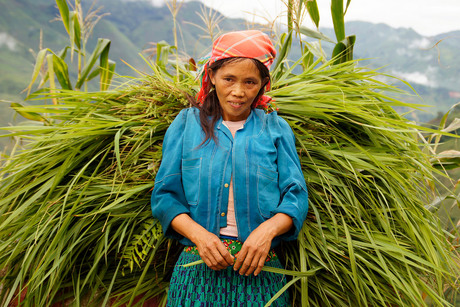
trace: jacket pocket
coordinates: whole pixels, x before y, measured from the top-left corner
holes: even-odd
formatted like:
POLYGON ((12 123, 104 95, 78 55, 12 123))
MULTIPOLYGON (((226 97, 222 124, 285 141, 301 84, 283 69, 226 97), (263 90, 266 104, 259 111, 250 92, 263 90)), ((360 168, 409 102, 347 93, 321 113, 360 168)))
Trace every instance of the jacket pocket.
POLYGON ((266 219, 270 218, 272 215, 272 211, 277 207, 279 202, 280 194, 278 183, 278 172, 271 170, 259 165, 257 168, 257 199, 259 210, 261 215, 266 219))
POLYGON ((184 191, 188 204, 192 205, 196 205, 199 198, 200 180, 201 166, 201 162, 202 158, 197 158, 193 159, 182 159, 182 182, 184 191))

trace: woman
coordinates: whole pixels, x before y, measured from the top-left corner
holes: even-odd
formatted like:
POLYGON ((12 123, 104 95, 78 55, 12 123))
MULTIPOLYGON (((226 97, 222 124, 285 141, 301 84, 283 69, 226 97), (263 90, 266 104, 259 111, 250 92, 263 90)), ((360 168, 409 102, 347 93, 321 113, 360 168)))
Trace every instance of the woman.
MULTIPOLYGON (((259 31, 251 30, 227 33, 221 36, 214 42, 210 58, 204 66, 201 89, 192 107, 181 111, 168 129, 163 142, 163 159, 156 177, 152 200, 153 215, 161 222, 166 237, 177 239, 186 246, 175 266, 168 295, 168 306, 262 306, 285 285, 285 277, 279 274, 262 271, 263 265, 281 267, 273 248, 283 240, 295 240, 306 216, 308 208, 307 191, 296 150, 294 135, 288 124, 274 112, 267 114, 255 106, 266 105, 270 98, 262 94, 270 85, 269 67, 273 63, 276 52, 268 36, 259 31), (204 264, 186 267, 182 265, 203 259, 204 264)), ((286 291, 272 306, 288 306, 288 299, 286 291)))

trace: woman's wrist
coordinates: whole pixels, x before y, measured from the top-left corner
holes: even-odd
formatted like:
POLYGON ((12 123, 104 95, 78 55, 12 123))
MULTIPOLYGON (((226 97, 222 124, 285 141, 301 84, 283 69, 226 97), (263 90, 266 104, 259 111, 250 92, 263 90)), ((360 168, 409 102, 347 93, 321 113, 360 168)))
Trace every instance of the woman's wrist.
POLYGON ((200 237, 202 237, 203 233, 208 231, 205 229, 191 218, 188 214, 180 214, 173 219, 171 223, 172 228, 177 232, 185 237, 191 241, 196 245, 200 237))
POLYGON ((266 231, 272 240, 276 237, 285 233, 289 231, 293 226, 293 222, 291 217, 283 213, 277 213, 271 218, 263 223, 265 227, 267 227, 266 231))
POLYGON ((201 238, 206 238, 209 233, 209 231, 208 231, 198 224, 196 224, 194 228, 189 230, 190 235, 189 236, 189 240, 197 246, 199 246, 204 240, 201 238))

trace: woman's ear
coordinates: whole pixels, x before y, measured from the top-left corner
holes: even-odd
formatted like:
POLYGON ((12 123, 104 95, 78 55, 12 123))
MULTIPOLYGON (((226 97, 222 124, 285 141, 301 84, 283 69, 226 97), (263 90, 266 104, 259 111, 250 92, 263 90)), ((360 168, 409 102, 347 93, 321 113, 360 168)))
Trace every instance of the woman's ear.
POLYGON ((212 69, 208 68, 207 71, 210 81, 213 87, 215 84, 215 77, 212 69))

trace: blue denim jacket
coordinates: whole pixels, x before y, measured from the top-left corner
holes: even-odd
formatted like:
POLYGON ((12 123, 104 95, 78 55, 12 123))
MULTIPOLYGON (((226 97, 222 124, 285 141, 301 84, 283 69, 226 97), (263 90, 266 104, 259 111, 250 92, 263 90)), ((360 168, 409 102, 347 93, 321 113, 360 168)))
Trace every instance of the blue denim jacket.
POLYGON ((204 138, 204 133, 200 125, 198 108, 189 108, 181 111, 167 130, 163 144, 163 155, 161 165, 156 176, 151 202, 153 216, 159 220, 167 237, 179 239, 183 245, 194 245, 191 241, 175 232, 170 226, 171 221, 178 215, 184 213, 189 214, 191 218, 212 233, 219 235, 220 227, 226 227, 229 184, 233 179, 235 211, 239 240, 244 242, 252 231, 263 222, 278 213, 285 213, 293 219, 294 227, 287 233, 274 239, 272 243, 272 248, 282 240, 295 240, 304 222, 308 209, 308 193, 296 150, 293 132, 286 121, 273 112, 268 114, 258 109, 253 109, 242 129, 237 131, 234 138, 220 118, 215 127, 217 143, 212 140, 199 147, 204 138))

